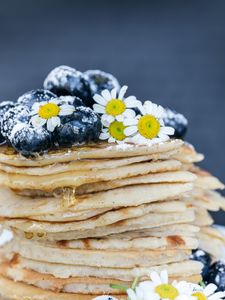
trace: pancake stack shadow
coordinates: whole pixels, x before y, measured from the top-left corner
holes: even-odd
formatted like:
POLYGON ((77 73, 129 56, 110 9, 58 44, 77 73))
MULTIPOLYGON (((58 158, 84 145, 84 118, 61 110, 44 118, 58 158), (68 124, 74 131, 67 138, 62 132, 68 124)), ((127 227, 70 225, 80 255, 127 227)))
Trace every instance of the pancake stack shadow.
POLYGON ((96 295, 109 294, 114 295, 119 299, 124 298, 121 291, 111 288, 110 284, 130 285, 137 276, 141 280, 146 279, 150 271, 167 269, 171 279, 200 282, 202 265, 198 262, 189 259, 192 250, 199 247, 207 251, 216 259, 220 256, 225 244, 224 238, 215 228, 211 227, 213 222, 207 210, 225 209, 225 199, 215 190, 224 188, 223 184, 216 178, 193 164, 203 160, 203 155, 197 153, 193 147, 178 140, 171 140, 164 143, 152 146, 116 145, 102 144, 85 147, 78 147, 65 151, 61 150, 49 153, 34 159, 27 159, 2 146, 0 156, 0 214, 3 227, 12 231, 14 238, 1 249, 0 284, 0 296, 9 299, 66 299, 93 299, 96 295))

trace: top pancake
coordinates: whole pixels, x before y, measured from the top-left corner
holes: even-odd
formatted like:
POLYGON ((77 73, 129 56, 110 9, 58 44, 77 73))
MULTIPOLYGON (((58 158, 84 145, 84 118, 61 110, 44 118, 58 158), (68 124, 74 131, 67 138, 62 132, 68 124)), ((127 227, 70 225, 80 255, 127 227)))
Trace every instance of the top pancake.
POLYGON ((48 165, 61 162, 67 162, 76 160, 87 159, 95 159, 118 158, 122 158, 127 157, 148 155, 156 153, 161 153, 173 150, 182 147, 183 141, 175 139, 176 140, 170 140, 166 142, 153 145, 149 146, 145 145, 144 146, 129 144, 124 145, 108 144, 105 143, 89 145, 84 147, 78 147, 78 146, 68 149, 62 149, 51 151, 41 156, 38 156, 34 158, 26 158, 15 152, 12 148, 2 147, 0 149, 0 163, 16 166, 22 166, 26 167, 31 166, 41 166, 48 165))

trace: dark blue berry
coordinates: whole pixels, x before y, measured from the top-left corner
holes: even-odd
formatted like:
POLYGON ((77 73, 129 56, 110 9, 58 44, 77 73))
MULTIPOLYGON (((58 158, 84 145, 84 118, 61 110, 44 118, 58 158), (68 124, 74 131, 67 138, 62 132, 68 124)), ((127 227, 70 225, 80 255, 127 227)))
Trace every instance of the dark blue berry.
MULTIPOLYGON (((1 103, 0 104, 0 124, 1 122, 1 121, 4 115, 9 109, 14 107, 15 105, 15 103, 10 101, 5 101, 1 103)), ((5 143, 5 140, 6 142, 4 135, 3 137, 2 133, 0 128, 0 145, 4 143, 5 143)))
POLYGON ((78 97, 74 96, 61 96, 58 98, 62 103, 63 104, 67 104, 72 105, 76 108, 81 106, 85 106, 84 102, 83 101, 83 100, 78 97))
POLYGON ((88 81, 89 83, 92 96, 93 96, 96 94, 100 94, 104 89, 111 90, 114 88, 116 88, 118 92, 120 88, 120 85, 117 79, 112 75, 108 73, 98 70, 89 70, 84 73, 85 74, 86 74, 88 78, 88 81))
POLYGON ((88 81, 87 80, 87 76, 75 69, 68 66, 59 66, 54 69, 49 73, 44 82, 44 88, 54 93, 58 96, 68 95, 80 97, 84 101, 85 105, 90 106, 93 101, 92 99, 88 81))
POLYGON ((166 126, 169 126, 174 128, 175 130, 174 136, 173 137, 177 138, 182 139, 185 137, 187 130, 188 126, 188 122, 186 118, 181 114, 175 111, 168 108, 165 109, 166 113, 166 117, 164 118, 164 122, 166 126))
POLYGON ((190 259, 198 261, 202 263, 203 265, 202 273, 203 279, 207 274, 212 261, 211 256, 206 252, 200 249, 195 249, 197 250, 193 250, 190 259))
POLYGON ((27 92, 18 98, 17 103, 23 105, 28 106, 30 109, 34 103, 37 102, 43 102, 48 101, 57 97, 56 95, 51 92, 47 90, 41 89, 35 89, 37 90, 32 90, 28 92, 27 92))
POLYGON ((204 279, 205 279, 206 283, 213 283, 216 285, 217 285, 219 291, 225 291, 225 262, 223 261, 218 261, 211 265, 211 266, 207 275, 204 279))
POLYGON ((98 141, 99 136, 101 131, 101 122, 99 116, 93 112, 90 108, 84 107, 78 107, 73 114, 69 116, 64 120, 62 120, 62 125, 55 130, 55 142, 57 146, 68 147, 85 143, 94 142, 98 141))
POLYGON ((21 105, 17 105, 17 106, 10 108, 3 116, 0 121, 0 124, 1 132, 4 138, 8 141, 11 134, 13 128, 16 124, 21 123, 28 123, 30 118, 29 114, 30 112, 29 108, 27 106, 21 105))
POLYGON ((11 145, 15 148, 16 151, 20 152, 23 156, 28 157, 35 156, 35 154, 41 154, 45 151, 49 150, 52 146, 52 140, 51 133, 42 127, 38 128, 34 128, 27 124, 21 123, 19 123, 14 126, 10 138, 11 145))

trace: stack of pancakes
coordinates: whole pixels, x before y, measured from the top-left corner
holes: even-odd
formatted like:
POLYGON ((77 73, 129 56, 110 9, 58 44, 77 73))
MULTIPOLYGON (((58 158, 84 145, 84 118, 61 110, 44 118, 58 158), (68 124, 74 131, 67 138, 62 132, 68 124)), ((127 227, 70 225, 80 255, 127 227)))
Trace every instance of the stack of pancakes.
POLYGON ((225 200, 213 189, 224 188, 219 180, 193 165, 204 158, 196 152, 193 147, 178 140, 172 140, 160 144, 149 146, 100 144, 86 147, 75 147, 66 151, 59 150, 31 159, 25 158, 2 146, 0 156, 0 214, 3 227, 12 231, 14 238, 1 249, 0 282, 0 295, 7 299, 75 299, 93 299, 95 295, 110 294, 115 295, 119 299, 125 298, 120 290, 114 289, 109 284, 130 285, 137 276, 141 280, 146 278, 151 270, 167 269, 172 279, 183 279, 199 283, 202 265, 198 262, 189 259, 192 250, 200 246, 208 251, 216 258, 220 255, 225 239, 214 229, 210 227, 213 222, 207 210, 225 209, 225 200))

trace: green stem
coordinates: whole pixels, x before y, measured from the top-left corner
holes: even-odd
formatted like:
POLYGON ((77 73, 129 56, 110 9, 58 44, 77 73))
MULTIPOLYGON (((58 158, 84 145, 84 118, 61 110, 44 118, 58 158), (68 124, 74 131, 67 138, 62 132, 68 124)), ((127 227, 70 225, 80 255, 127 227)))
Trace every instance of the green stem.
POLYGON ((136 277, 133 282, 131 288, 132 289, 134 290, 136 287, 139 281, 139 279, 140 278, 136 277))
POLYGON ((126 292, 128 289, 128 287, 116 284, 110 284, 110 287, 114 289, 120 290, 126 292))

